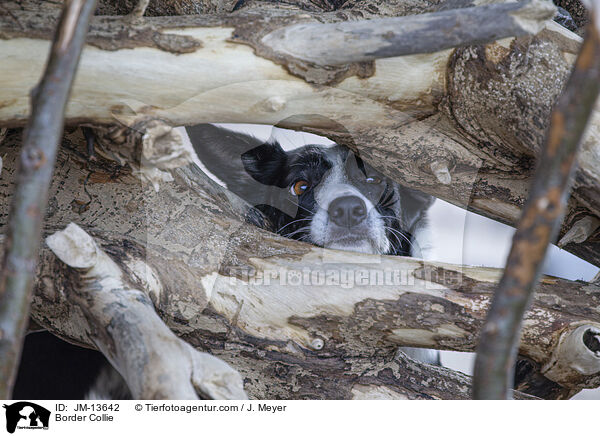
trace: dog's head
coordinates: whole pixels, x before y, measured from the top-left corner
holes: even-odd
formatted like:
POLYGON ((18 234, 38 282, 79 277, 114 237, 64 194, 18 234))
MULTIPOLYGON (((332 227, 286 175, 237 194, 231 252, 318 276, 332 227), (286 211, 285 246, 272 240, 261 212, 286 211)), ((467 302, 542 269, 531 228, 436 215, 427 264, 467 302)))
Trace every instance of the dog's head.
POLYGON ((433 201, 432 197, 399 185, 377 171, 347 149, 340 146, 326 147, 309 145, 286 152, 277 142, 263 142, 249 136, 208 125, 187 128, 189 137, 203 164, 232 190, 261 211, 278 234, 324 247, 358 252, 401 255, 419 255, 413 235, 423 227, 427 210, 433 201))

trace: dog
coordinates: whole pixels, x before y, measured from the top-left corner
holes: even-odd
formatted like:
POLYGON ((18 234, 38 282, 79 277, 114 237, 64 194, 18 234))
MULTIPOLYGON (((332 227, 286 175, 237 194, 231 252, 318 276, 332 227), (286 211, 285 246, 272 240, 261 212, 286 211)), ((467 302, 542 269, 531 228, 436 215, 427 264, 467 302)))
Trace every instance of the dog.
MULTIPOLYGON (((436 198, 397 183, 376 170, 347 148, 339 145, 327 147, 320 145, 306 145, 286 152, 276 140, 266 142, 249 135, 209 124, 186 127, 187 135, 203 167, 220 181, 231 191, 249 203, 260 214, 250 213, 247 218, 249 222, 295 240, 303 241, 326 248, 372 254, 425 257, 432 247, 428 237, 427 212, 436 198)), ((409 356, 426 363, 440 365, 439 351, 415 348, 401 348, 409 356)))
POLYGON ((274 231, 283 236, 327 248, 374 254, 422 257, 430 248, 427 229, 427 211, 434 201, 434 197, 400 185, 377 171, 345 147, 337 145, 331 146, 307 145, 286 152, 277 141, 262 141, 249 135, 206 124, 186 128, 189 139, 202 165, 231 191, 249 203, 266 218, 266 222, 249 217, 249 221, 274 231))

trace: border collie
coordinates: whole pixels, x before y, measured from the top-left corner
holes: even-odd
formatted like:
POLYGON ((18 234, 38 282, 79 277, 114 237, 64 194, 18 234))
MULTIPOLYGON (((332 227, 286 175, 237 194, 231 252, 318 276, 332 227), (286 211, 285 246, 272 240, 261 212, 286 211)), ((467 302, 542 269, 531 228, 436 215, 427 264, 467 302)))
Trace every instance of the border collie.
MULTIPOLYGON (((208 124, 185 128, 189 139, 203 167, 225 184, 227 188, 245 200, 262 214, 248 214, 248 221, 286 237, 327 248, 374 254, 425 257, 429 248, 427 225, 427 212, 434 201, 434 197, 400 185, 377 171, 348 149, 338 145, 331 146, 307 145, 286 152, 277 141, 262 141, 252 136, 208 124)), ((426 363, 440 365, 439 351, 415 348, 400 348, 409 356, 426 363)))
POLYGON ((338 145, 330 146, 308 145, 286 152, 277 141, 265 142, 251 136, 212 125, 206 124, 185 128, 190 140, 203 166, 229 189, 260 211, 267 222, 257 221, 252 215, 249 220, 288 238, 309 242, 321 247, 366 253, 422 257, 429 246, 427 239, 427 211, 434 201, 433 197, 400 185, 377 171, 346 148, 338 145))

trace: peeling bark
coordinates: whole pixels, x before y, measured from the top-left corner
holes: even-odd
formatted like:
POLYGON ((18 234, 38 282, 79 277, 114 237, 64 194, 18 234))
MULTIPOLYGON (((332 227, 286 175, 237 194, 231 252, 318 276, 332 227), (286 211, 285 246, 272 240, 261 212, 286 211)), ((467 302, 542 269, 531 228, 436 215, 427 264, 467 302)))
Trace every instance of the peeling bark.
MULTIPOLYGON (((538 36, 500 41, 491 45, 323 67, 289 56, 279 55, 260 41, 263 36, 282 26, 302 23, 339 22, 358 18, 410 13, 443 9, 419 2, 409 4, 377 2, 376 11, 369 13, 361 2, 345 2, 341 12, 315 15, 309 10, 247 7, 228 15, 141 18, 133 25, 125 18, 99 17, 95 20, 67 114, 68 122, 121 123, 130 127, 145 119, 158 118, 175 125, 191 125, 203 122, 240 122, 273 124, 322 134, 350 147, 394 179, 504 223, 514 224, 525 200, 535 159, 551 108, 563 84, 580 43, 580 37, 551 22, 538 36), (443 162, 442 184, 434 163, 443 162), (233 59, 239 68, 229 68, 233 59)), ((23 36, 27 38, 0 41, 0 48, 12 54, 2 68, 2 77, 9 77, 8 90, 0 100, 0 126, 20 126, 27 117, 27 94, 33 83, 31 76, 21 74, 24 64, 36 71, 42 68, 45 32, 51 24, 16 10, 15 18, 0 16, 0 27, 7 38, 23 36)), ((562 238, 583 216, 600 217, 598 143, 600 119, 596 116, 587 134, 569 208, 560 233, 562 238)), ((582 242, 571 241, 564 248, 595 265, 600 265, 600 232, 597 228, 582 242)))

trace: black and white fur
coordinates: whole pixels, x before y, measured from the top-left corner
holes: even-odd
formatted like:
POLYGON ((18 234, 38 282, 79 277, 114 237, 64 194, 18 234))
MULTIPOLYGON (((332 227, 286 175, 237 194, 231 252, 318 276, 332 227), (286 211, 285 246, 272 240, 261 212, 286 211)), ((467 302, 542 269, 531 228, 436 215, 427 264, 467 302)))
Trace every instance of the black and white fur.
MULTIPOLYGON (((270 229, 281 235, 327 248, 374 254, 423 257, 430 247, 427 236, 427 211, 434 201, 433 197, 400 185, 377 171, 346 148, 338 145, 330 147, 307 145, 286 152, 277 141, 263 141, 245 134, 206 124, 186 128, 187 134, 203 166, 226 185, 228 189, 247 201, 263 214, 259 220, 251 213, 249 221, 270 229), (297 182, 306 182, 304 191, 300 195, 293 190, 297 182)), ((430 364, 440 364, 438 351, 424 349, 402 348, 412 357, 430 364)))
POLYGON ((426 214, 435 198, 402 186, 381 174, 346 148, 336 145, 330 147, 307 145, 287 152, 275 141, 265 142, 251 136, 210 125, 199 125, 187 128, 189 138, 203 166, 231 190, 263 213, 270 228, 283 236, 312 243, 322 247, 367 253, 421 257, 428 248, 426 214), (356 205, 364 208, 364 215, 348 223, 335 218, 334 207, 344 197, 356 198, 356 205), (306 181, 309 187, 300 195, 293 193, 293 185, 299 181, 306 181))

